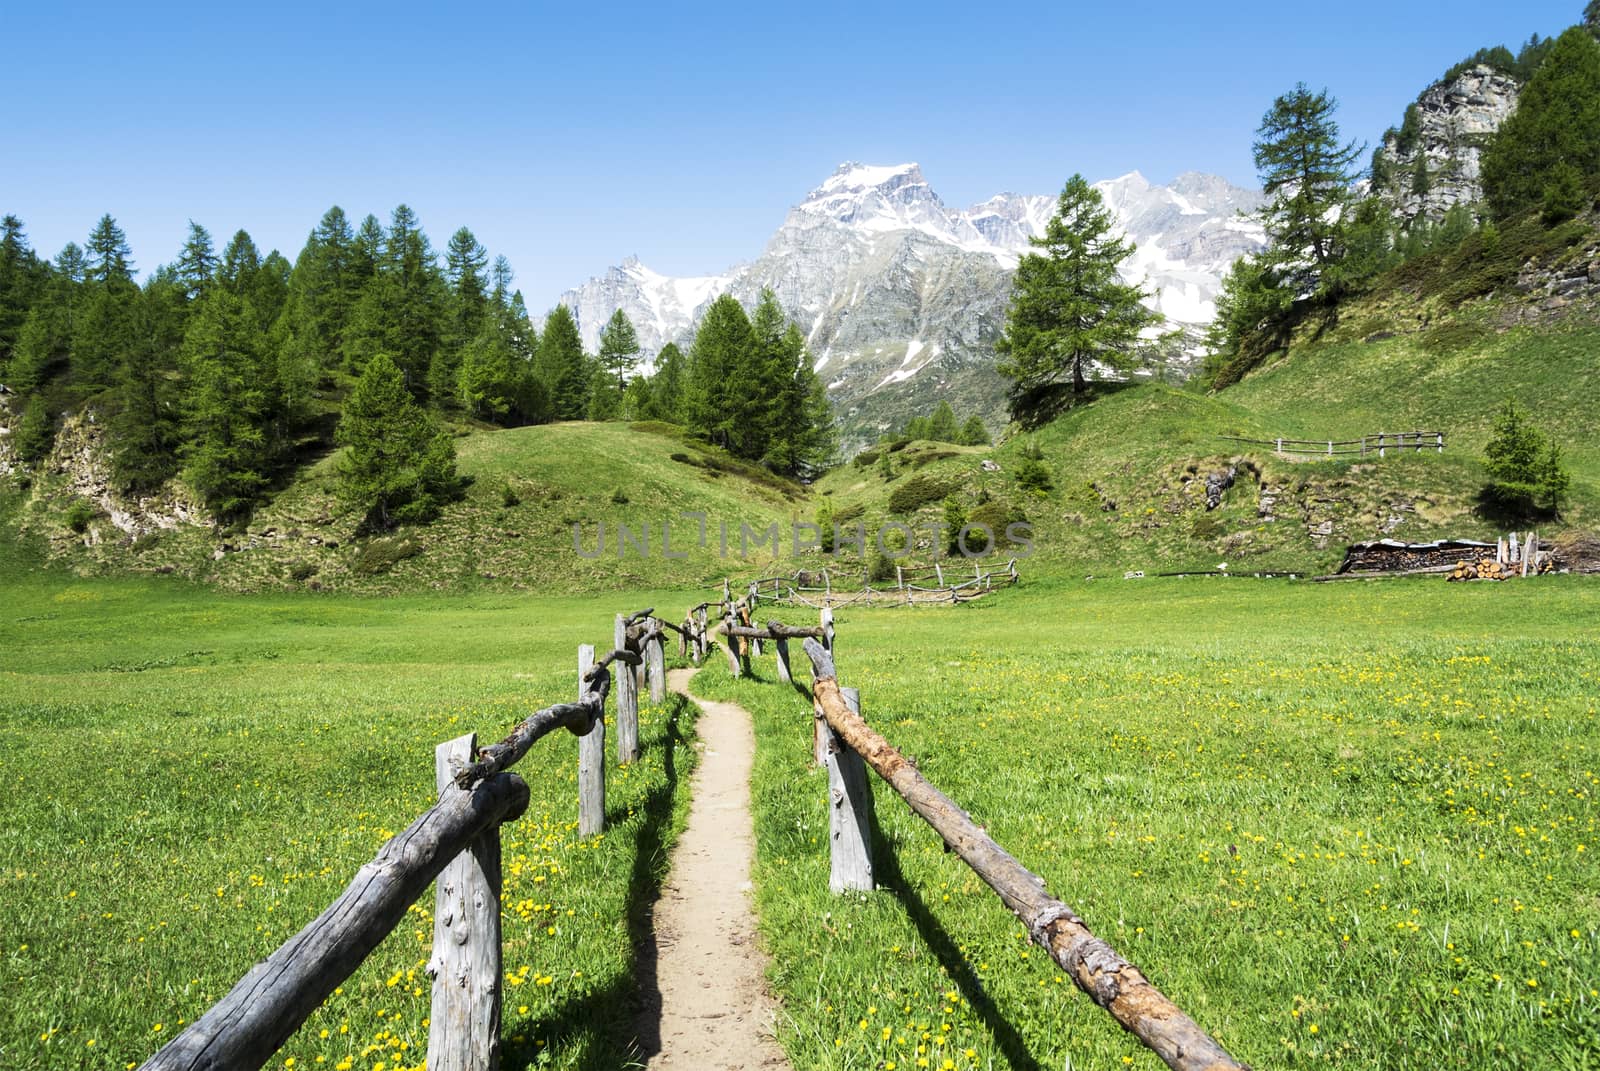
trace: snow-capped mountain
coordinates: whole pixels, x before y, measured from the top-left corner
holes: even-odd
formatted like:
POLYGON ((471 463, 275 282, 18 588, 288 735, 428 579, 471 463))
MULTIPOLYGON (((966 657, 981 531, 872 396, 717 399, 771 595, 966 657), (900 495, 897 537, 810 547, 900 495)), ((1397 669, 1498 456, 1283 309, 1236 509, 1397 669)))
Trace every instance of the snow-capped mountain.
MULTIPOLYGON (((562 296, 574 313, 587 346, 597 347, 599 329, 617 308, 625 309, 638 331, 647 364, 666 341, 687 342, 704 307, 720 293, 732 293, 748 306, 768 287, 802 328, 835 402, 848 440, 858 441, 948 398, 959 413, 978 412, 995 427, 1003 423, 1004 381, 992 370, 1015 265, 1055 212, 1055 196, 1002 194, 966 209, 951 209, 930 187, 917 164, 874 166, 846 163, 791 210, 758 259, 717 276, 673 278, 653 273, 634 258, 562 296)), ((1238 215, 1259 206, 1260 195, 1211 176, 1188 172, 1168 186, 1153 185, 1136 172, 1095 185, 1136 249, 1127 274, 1152 292, 1151 303, 1177 325, 1198 327, 1212 320, 1221 279, 1234 259, 1265 244, 1260 225, 1238 215)))

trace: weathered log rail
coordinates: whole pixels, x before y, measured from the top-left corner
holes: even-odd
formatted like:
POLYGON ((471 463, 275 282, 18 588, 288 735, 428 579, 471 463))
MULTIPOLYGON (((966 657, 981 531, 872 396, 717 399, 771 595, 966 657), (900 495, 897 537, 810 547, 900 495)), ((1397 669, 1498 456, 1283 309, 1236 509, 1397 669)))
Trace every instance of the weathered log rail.
POLYGON ((1389 450, 1411 450, 1417 453, 1427 448, 1442 454, 1445 446, 1445 434, 1440 431, 1408 431, 1404 432, 1382 432, 1353 439, 1310 440, 1286 438, 1263 440, 1232 436, 1217 436, 1223 440, 1273 448, 1278 454, 1312 456, 1367 456, 1372 453, 1385 458, 1389 450))

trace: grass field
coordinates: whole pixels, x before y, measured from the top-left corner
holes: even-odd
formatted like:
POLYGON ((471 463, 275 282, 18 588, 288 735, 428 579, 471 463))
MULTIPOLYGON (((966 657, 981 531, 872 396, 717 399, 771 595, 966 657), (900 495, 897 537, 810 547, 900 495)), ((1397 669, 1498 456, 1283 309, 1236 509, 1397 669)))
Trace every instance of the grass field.
MULTIPOLYGON (((1239 580, 1034 582, 966 608, 840 612, 842 682, 861 689, 867 717, 1201 1023, 1255 1067, 1600 1067, 1600 925, 1597 589, 1573 577, 1487 587, 1430 582, 1327 586, 1239 580)), ((341 890, 355 869, 432 798, 432 744, 470 728, 494 738, 530 706, 571 691, 575 644, 605 641, 617 598, 228 596, 161 581, 84 581, 4 568, 0 633, 0 1067, 123 1069, 147 1056, 341 890)), ((881 893, 841 899, 828 896, 823 779, 809 767, 810 707, 771 679, 732 682, 718 655, 694 688, 743 702, 757 717, 758 904, 784 1009, 783 1038, 797 1068, 1158 1067, 1025 942, 1019 925, 897 800, 878 792, 881 893)), ((523 761, 534 804, 507 835, 507 1067, 623 1067, 641 915, 685 806, 691 717, 676 704, 646 712, 644 761, 608 776, 613 826, 598 840, 575 835, 575 742, 555 737, 523 761)), ((415 1068, 423 1059, 429 898, 274 1061, 273 1067, 415 1068)), ((673 615, 700 597, 679 592, 628 597, 673 615)))
MULTIPOLYGON (((575 694, 577 644, 608 645, 616 599, 231 597, 153 581, 92 581, 6 573, 0 622, 0 902, 0 1068, 124 1068, 141 1061, 224 994, 245 971, 318 913, 387 839, 433 801, 433 744, 471 730, 490 743, 533 707, 575 694)), ((643 760, 608 772, 608 831, 598 839, 576 835, 576 741, 565 732, 540 743, 518 767, 533 792, 527 816, 504 831, 507 1066, 618 1067, 626 1057, 636 938, 688 800, 680 781, 693 766, 691 706, 675 701, 642 711, 643 760)), ((273 1067, 416 1068, 426 1051, 432 894, 278 1055, 273 1067)))
MULTIPOLYGON (((1429 582, 1329 586, 1246 580, 1035 584, 959 611, 841 613, 840 681, 860 688, 866 717, 1113 944, 1237 1055, 1257 1067, 1600 1067, 1600 876, 1597 593, 1591 583, 1559 579, 1483 589, 1429 582)), ((806 700, 771 680, 732 682, 720 660, 696 680, 696 691, 741 702, 757 714, 758 903, 789 1017, 784 1038, 798 1068, 1097 1068, 1160 1065, 1068 983, 987 890, 885 786, 876 786, 881 893, 843 898, 828 895, 825 777, 808 765, 811 714, 806 700)))

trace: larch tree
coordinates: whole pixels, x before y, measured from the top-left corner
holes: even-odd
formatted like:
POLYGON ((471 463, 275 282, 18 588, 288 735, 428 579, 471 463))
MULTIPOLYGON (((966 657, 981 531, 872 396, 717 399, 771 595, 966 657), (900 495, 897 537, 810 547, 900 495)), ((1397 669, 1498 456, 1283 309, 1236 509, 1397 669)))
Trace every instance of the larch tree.
POLYGON ((1333 117, 1338 103, 1324 90, 1314 94, 1301 82, 1292 91, 1276 98, 1257 131, 1252 153, 1268 202, 1259 212, 1273 250, 1277 278, 1297 297, 1317 292, 1330 268, 1343 257, 1343 215, 1351 199, 1352 166, 1364 150, 1353 142, 1341 145, 1339 128, 1333 117))
POLYGON ((750 347, 751 325, 740 303, 732 295, 724 294, 713 301, 697 330, 690 351, 690 379, 686 405, 689 427, 715 444, 731 449, 738 436, 739 406, 735 400, 756 386, 747 380, 746 355, 750 347))
POLYGON ((1049 397, 1063 381, 1069 381, 1074 398, 1085 393, 1088 370, 1098 367, 1127 371, 1134 364, 1140 332, 1160 319, 1142 304, 1146 292, 1121 280, 1118 268, 1134 253, 1134 245, 1121 237, 1099 193, 1076 173, 1065 184, 1044 234, 1029 241, 1039 252, 1025 254, 1019 262, 1003 334, 995 346, 1002 358, 997 370, 1012 380, 1011 403, 1014 417, 1032 419, 1052 408, 1049 397))
POLYGON ((576 322, 567 306, 559 304, 548 316, 540 337, 535 373, 545 389, 553 418, 560 420, 584 419, 588 411, 591 375, 576 322))
POLYGON ((401 523, 425 521, 435 515, 443 504, 460 494, 461 484, 456 473, 454 443, 412 398, 399 367, 381 352, 368 361, 345 406, 335 440, 345 451, 339 462, 339 494, 350 506, 361 513, 365 529, 382 531, 401 523))

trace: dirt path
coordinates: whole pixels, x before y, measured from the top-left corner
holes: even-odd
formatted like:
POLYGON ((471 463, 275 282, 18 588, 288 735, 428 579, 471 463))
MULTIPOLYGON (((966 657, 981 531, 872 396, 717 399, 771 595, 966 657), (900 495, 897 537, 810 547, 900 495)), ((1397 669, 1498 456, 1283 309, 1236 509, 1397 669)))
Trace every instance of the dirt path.
MULTIPOLYGON (((750 898, 754 837, 750 809, 749 779, 754 757, 754 735, 749 714, 735 704, 690 699, 702 709, 696 728, 703 749, 693 781, 691 805, 686 828, 674 852, 670 874, 653 912, 654 946, 643 958, 654 960, 654 992, 649 985, 637 1032, 650 1068, 702 1071, 789 1067, 772 1034, 777 1005, 765 991, 765 957, 759 949, 750 898)), ((692 670, 672 670, 668 687, 687 696, 692 670)))

